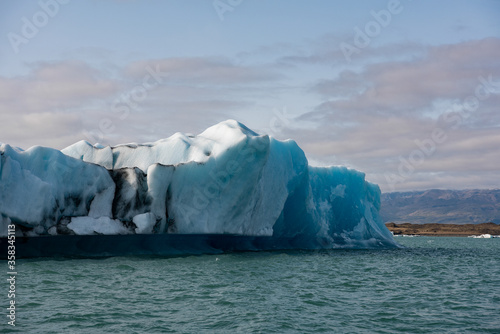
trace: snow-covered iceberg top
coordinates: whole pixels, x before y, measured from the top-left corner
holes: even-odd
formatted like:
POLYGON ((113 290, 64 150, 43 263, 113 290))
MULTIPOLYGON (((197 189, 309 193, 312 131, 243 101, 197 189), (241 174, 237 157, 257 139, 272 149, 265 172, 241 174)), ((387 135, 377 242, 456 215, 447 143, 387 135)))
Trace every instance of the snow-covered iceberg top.
POLYGON ((24 235, 185 233, 230 234, 296 239, 298 245, 306 242, 325 247, 394 245, 392 236, 379 217, 380 191, 377 185, 366 182, 363 173, 341 167, 318 168, 309 166, 304 153, 293 140, 279 141, 266 135, 259 135, 236 121, 229 120, 211 127, 195 137, 178 133, 169 138, 146 144, 129 144, 105 147, 81 141, 60 151, 43 147, 34 147, 24 151, 2 144, 0 148, 0 220, 2 232, 6 236, 8 223, 15 223, 24 235))

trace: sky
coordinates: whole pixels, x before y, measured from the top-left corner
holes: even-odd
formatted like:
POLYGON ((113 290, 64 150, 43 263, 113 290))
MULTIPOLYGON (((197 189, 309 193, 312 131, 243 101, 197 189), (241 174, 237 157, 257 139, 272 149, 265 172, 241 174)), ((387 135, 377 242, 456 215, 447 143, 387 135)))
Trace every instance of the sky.
POLYGON ((323 166, 342 165, 365 172, 367 180, 378 184, 383 192, 431 189, 457 189, 500 188, 500 1, 488 0, 399 1, 277 0, 98 0, 51 0, 29 1, 0 1, 0 142, 23 148, 39 145, 61 149, 81 140, 109 145, 132 142, 151 142, 180 132, 196 134, 225 119, 235 119, 256 131, 280 139, 294 139, 304 151, 311 165, 323 166))

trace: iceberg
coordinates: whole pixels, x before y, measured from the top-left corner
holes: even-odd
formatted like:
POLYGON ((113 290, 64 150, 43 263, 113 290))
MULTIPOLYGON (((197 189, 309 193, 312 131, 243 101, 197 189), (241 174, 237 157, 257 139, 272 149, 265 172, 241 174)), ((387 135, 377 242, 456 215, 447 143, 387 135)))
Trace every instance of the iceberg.
MULTIPOLYGON (((235 120, 228 120, 211 127, 195 137, 179 133, 152 143, 104 146, 81 141, 60 151, 49 148, 37 146, 24 151, 5 144, 0 145, 0 232, 5 238, 8 225, 15 224, 18 237, 52 236, 51 242, 77 236, 130 235, 127 242, 146 235, 157 235, 170 240, 176 236, 196 240, 187 236, 218 236, 241 242, 252 240, 248 250, 283 248, 314 249, 396 247, 393 237, 380 218, 380 191, 378 186, 366 181, 364 173, 343 167, 309 167, 305 154, 293 140, 280 141, 266 135, 260 135, 235 120)), ((237 246, 229 249, 245 250, 245 246, 237 246)))

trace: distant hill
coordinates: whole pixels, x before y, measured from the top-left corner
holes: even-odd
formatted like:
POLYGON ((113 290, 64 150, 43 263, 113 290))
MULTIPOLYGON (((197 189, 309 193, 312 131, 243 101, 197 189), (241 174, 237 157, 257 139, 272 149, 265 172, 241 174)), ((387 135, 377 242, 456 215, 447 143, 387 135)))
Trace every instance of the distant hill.
POLYGON ((382 204, 381 211, 382 219, 386 222, 422 224, 427 223, 462 224, 476 224, 492 222, 500 225, 500 189, 494 190, 440 190, 435 189, 423 191, 383 193, 381 199, 382 204))

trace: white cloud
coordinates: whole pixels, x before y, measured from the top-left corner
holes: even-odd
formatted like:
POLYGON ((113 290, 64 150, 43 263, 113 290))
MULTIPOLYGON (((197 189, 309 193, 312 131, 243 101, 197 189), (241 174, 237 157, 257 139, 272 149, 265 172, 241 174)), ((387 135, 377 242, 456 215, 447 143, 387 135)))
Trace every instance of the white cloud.
MULTIPOLYGON (((454 45, 431 47, 423 57, 404 61, 396 61, 388 60, 367 65, 360 73, 346 70, 341 72, 337 78, 322 80, 317 83, 313 90, 332 99, 342 99, 338 105, 343 108, 371 111, 375 109, 388 113, 399 113, 409 111, 418 112, 422 108, 429 106, 435 99, 463 99, 469 95, 474 94, 474 90, 479 83, 479 77, 487 77, 491 75, 500 81, 500 39, 490 38, 482 40, 466 42, 454 45)), ((333 108, 338 103, 332 101, 333 108)))
POLYGON ((168 136, 178 131, 198 132, 215 123, 244 114, 254 105, 256 100, 268 94, 268 88, 284 77, 280 72, 267 66, 253 66, 236 64, 227 58, 209 57, 205 58, 173 58, 137 61, 120 68, 98 68, 81 61, 42 62, 30 65, 30 75, 10 78, 0 76, 0 112, 4 120, 0 125, 0 141, 27 148, 33 145, 43 145, 61 148, 81 139, 109 144, 116 144, 121 142, 153 140, 168 136))
POLYGON ((491 38, 482 40, 430 47, 408 44, 362 49, 363 66, 345 68, 336 51, 318 43, 307 52, 294 45, 278 45, 262 50, 271 55, 264 63, 257 53, 240 54, 235 58, 213 57, 149 59, 132 62, 122 67, 102 68, 80 61, 67 61, 33 64, 29 75, 10 78, 0 77, 0 141, 26 148, 36 144, 61 148, 83 139, 110 144, 151 141, 169 136, 177 131, 198 133, 208 126, 228 118, 250 121, 251 127, 275 131, 274 137, 295 139, 310 159, 324 165, 342 164, 365 171, 369 180, 380 183, 383 190, 406 190, 442 187, 500 187, 499 166, 500 89, 481 100, 477 108, 457 122, 446 121, 458 115, 449 112, 460 111, 466 98, 475 94, 481 77, 500 82, 500 39, 491 38), (387 182, 387 174, 398 175, 402 159, 408 160, 416 150, 422 150, 417 143, 431 139, 435 128, 443 129, 447 139, 436 144, 436 150, 392 188, 387 182), (285 120, 276 118, 275 110, 284 106, 290 111, 285 120), (304 64, 317 68, 305 80, 301 77, 304 64), (308 109, 298 109, 294 103, 301 100, 314 101, 308 109), (159 81, 152 77, 152 71, 161 74, 159 81), (277 119, 278 124, 272 130, 270 124, 277 119))
POLYGON ((0 140, 25 148, 35 145, 53 146, 60 148, 62 142, 78 140, 78 129, 81 122, 80 108, 84 105, 106 98, 118 90, 120 84, 102 76, 99 71, 81 62, 60 62, 58 63, 39 63, 32 66, 32 71, 30 75, 11 78, 0 77, 0 112, 2 119, 0 126, 0 140))
MULTIPOLYGON (((412 60, 394 61, 387 59, 383 62, 377 61, 356 71, 350 70, 341 71, 335 78, 319 80, 311 89, 325 100, 312 110, 296 120, 315 125, 312 130, 287 130, 290 136, 297 139, 312 160, 322 161, 326 164, 345 164, 366 171, 368 176, 380 182, 383 190, 408 190, 414 188, 422 188, 430 179, 443 186, 453 187, 453 180, 442 175, 457 175, 456 182, 467 179, 466 175, 496 174, 490 182, 483 180, 476 186, 500 187, 500 155, 498 150, 500 139, 497 134, 500 127, 500 115, 498 107, 500 100, 500 40, 495 38, 427 48, 428 52, 412 60), (422 150, 416 143, 431 140, 434 129, 441 129, 447 139, 435 144, 436 151, 424 157, 424 162, 413 163, 411 173, 406 173, 392 188, 387 186, 385 174, 400 176, 404 160, 419 157, 417 151, 422 150), (481 98, 472 112, 456 113, 464 110, 464 102, 475 96, 485 79, 496 85, 489 95, 480 89, 481 98), (427 179, 418 177, 424 175, 427 179)), ((464 183, 471 187, 473 178, 464 183)))
POLYGON ((219 85, 228 85, 235 84, 247 86, 253 84, 276 80, 284 77, 283 75, 271 68, 263 66, 248 66, 235 63, 228 58, 224 57, 199 57, 195 58, 178 58, 156 59, 151 60, 134 62, 127 67, 126 73, 134 77, 143 77, 148 67, 156 69, 168 76, 168 81, 177 84, 204 85, 214 86, 219 85))

